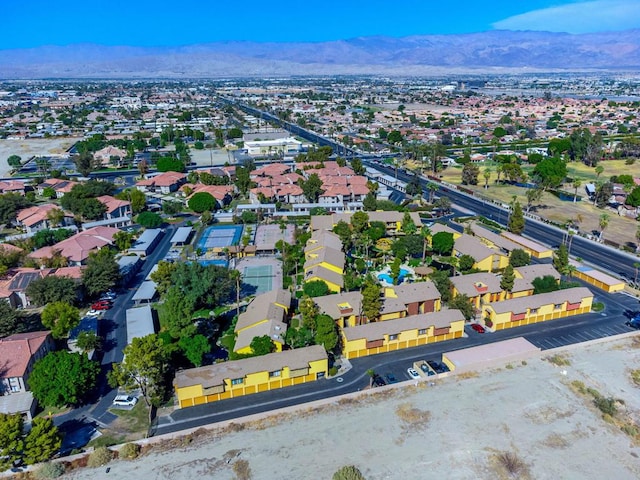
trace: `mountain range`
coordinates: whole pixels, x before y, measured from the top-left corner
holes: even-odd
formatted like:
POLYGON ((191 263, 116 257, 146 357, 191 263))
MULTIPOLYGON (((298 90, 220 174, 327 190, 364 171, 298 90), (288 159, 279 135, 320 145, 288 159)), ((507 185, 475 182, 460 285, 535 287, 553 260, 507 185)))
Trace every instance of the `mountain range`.
POLYGON ((497 30, 479 33, 448 35, 424 35, 399 38, 376 36, 321 42, 258 43, 254 42, 221 42, 183 46, 161 47, 111 46, 91 44, 76 44, 65 46, 47 46, 25 49, 0 50, 0 79, 79 78, 219 78, 243 76, 250 77, 308 75, 346 75, 369 74, 398 75, 439 75, 449 73, 511 73, 600 70, 640 70, 640 30, 617 32, 578 34, 497 30))

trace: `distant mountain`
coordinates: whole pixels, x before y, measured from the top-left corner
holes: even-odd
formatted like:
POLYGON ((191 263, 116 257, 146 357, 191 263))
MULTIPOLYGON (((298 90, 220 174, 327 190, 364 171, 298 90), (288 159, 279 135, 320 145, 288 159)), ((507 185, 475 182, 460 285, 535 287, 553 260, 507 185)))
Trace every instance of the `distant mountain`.
POLYGON ((238 76, 362 74, 411 75, 475 72, 519 72, 581 70, 634 70, 640 68, 640 29, 631 31, 573 35, 563 33, 496 31, 455 35, 429 35, 398 38, 376 36, 315 43, 280 43, 224 42, 175 47, 140 47, 81 44, 65 46, 46 46, 28 49, 0 50, 0 79, 61 78, 205 78, 238 76))

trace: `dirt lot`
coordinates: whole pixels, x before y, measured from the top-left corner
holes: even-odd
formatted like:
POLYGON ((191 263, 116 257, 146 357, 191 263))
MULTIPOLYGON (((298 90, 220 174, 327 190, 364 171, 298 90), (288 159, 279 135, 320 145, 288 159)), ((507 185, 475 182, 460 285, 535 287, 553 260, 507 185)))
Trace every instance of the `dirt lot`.
POLYGON ((66 138, 64 139, 36 139, 16 140, 10 139, 0 140, 0 177, 5 177, 9 175, 10 168, 7 163, 7 158, 12 155, 17 155, 21 157, 23 162, 35 155, 41 155, 62 154, 78 140, 66 138))
MULTIPOLYGON (((621 399, 618 416, 638 418, 640 410, 640 395, 630 378, 630 369, 636 368, 640 359, 640 340, 629 337, 570 349, 564 356, 571 364, 559 366, 541 357, 474 375, 445 378, 432 386, 422 383, 383 388, 296 413, 282 413, 241 426, 237 425, 184 440, 175 440, 133 461, 112 461, 108 478, 181 479, 204 478, 229 479, 330 479, 334 471, 346 464, 356 464, 368 480, 441 478, 454 479, 558 479, 634 479, 640 477, 640 448, 616 426, 605 421, 589 396, 578 393, 572 385, 578 380, 606 397, 621 399), (517 471, 510 476, 498 454, 508 452, 517 471)), ((64 479, 85 479, 106 478, 104 466, 97 470, 86 469, 67 474, 64 479)))

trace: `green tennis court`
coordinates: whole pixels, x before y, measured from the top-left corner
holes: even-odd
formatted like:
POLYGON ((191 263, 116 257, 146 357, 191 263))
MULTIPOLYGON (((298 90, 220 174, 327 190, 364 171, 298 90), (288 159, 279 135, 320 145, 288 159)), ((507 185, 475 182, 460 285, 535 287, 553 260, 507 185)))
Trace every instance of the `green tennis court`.
POLYGON ((261 266, 249 266, 244 268, 242 280, 243 283, 255 287, 255 294, 260 294, 273 290, 273 267, 270 265, 263 265, 261 266))

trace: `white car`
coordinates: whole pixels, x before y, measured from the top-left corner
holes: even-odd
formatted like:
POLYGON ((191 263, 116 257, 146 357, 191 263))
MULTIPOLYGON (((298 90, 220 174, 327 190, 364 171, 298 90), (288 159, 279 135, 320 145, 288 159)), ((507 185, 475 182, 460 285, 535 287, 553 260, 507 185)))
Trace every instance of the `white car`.
POLYGON ((418 371, 413 368, 409 368, 408 367, 407 372, 412 379, 417 380, 421 378, 421 377, 418 371))
POLYGON ((118 395, 114 398, 113 405, 120 406, 130 406, 132 407, 136 405, 138 401, 138 398, 133 396, 127 395, 118 395))
POLYGON ((98 316, 103 312, 101 311, 92 309, 87 312, 86 316, 92 317, 94 316, 98 316))

